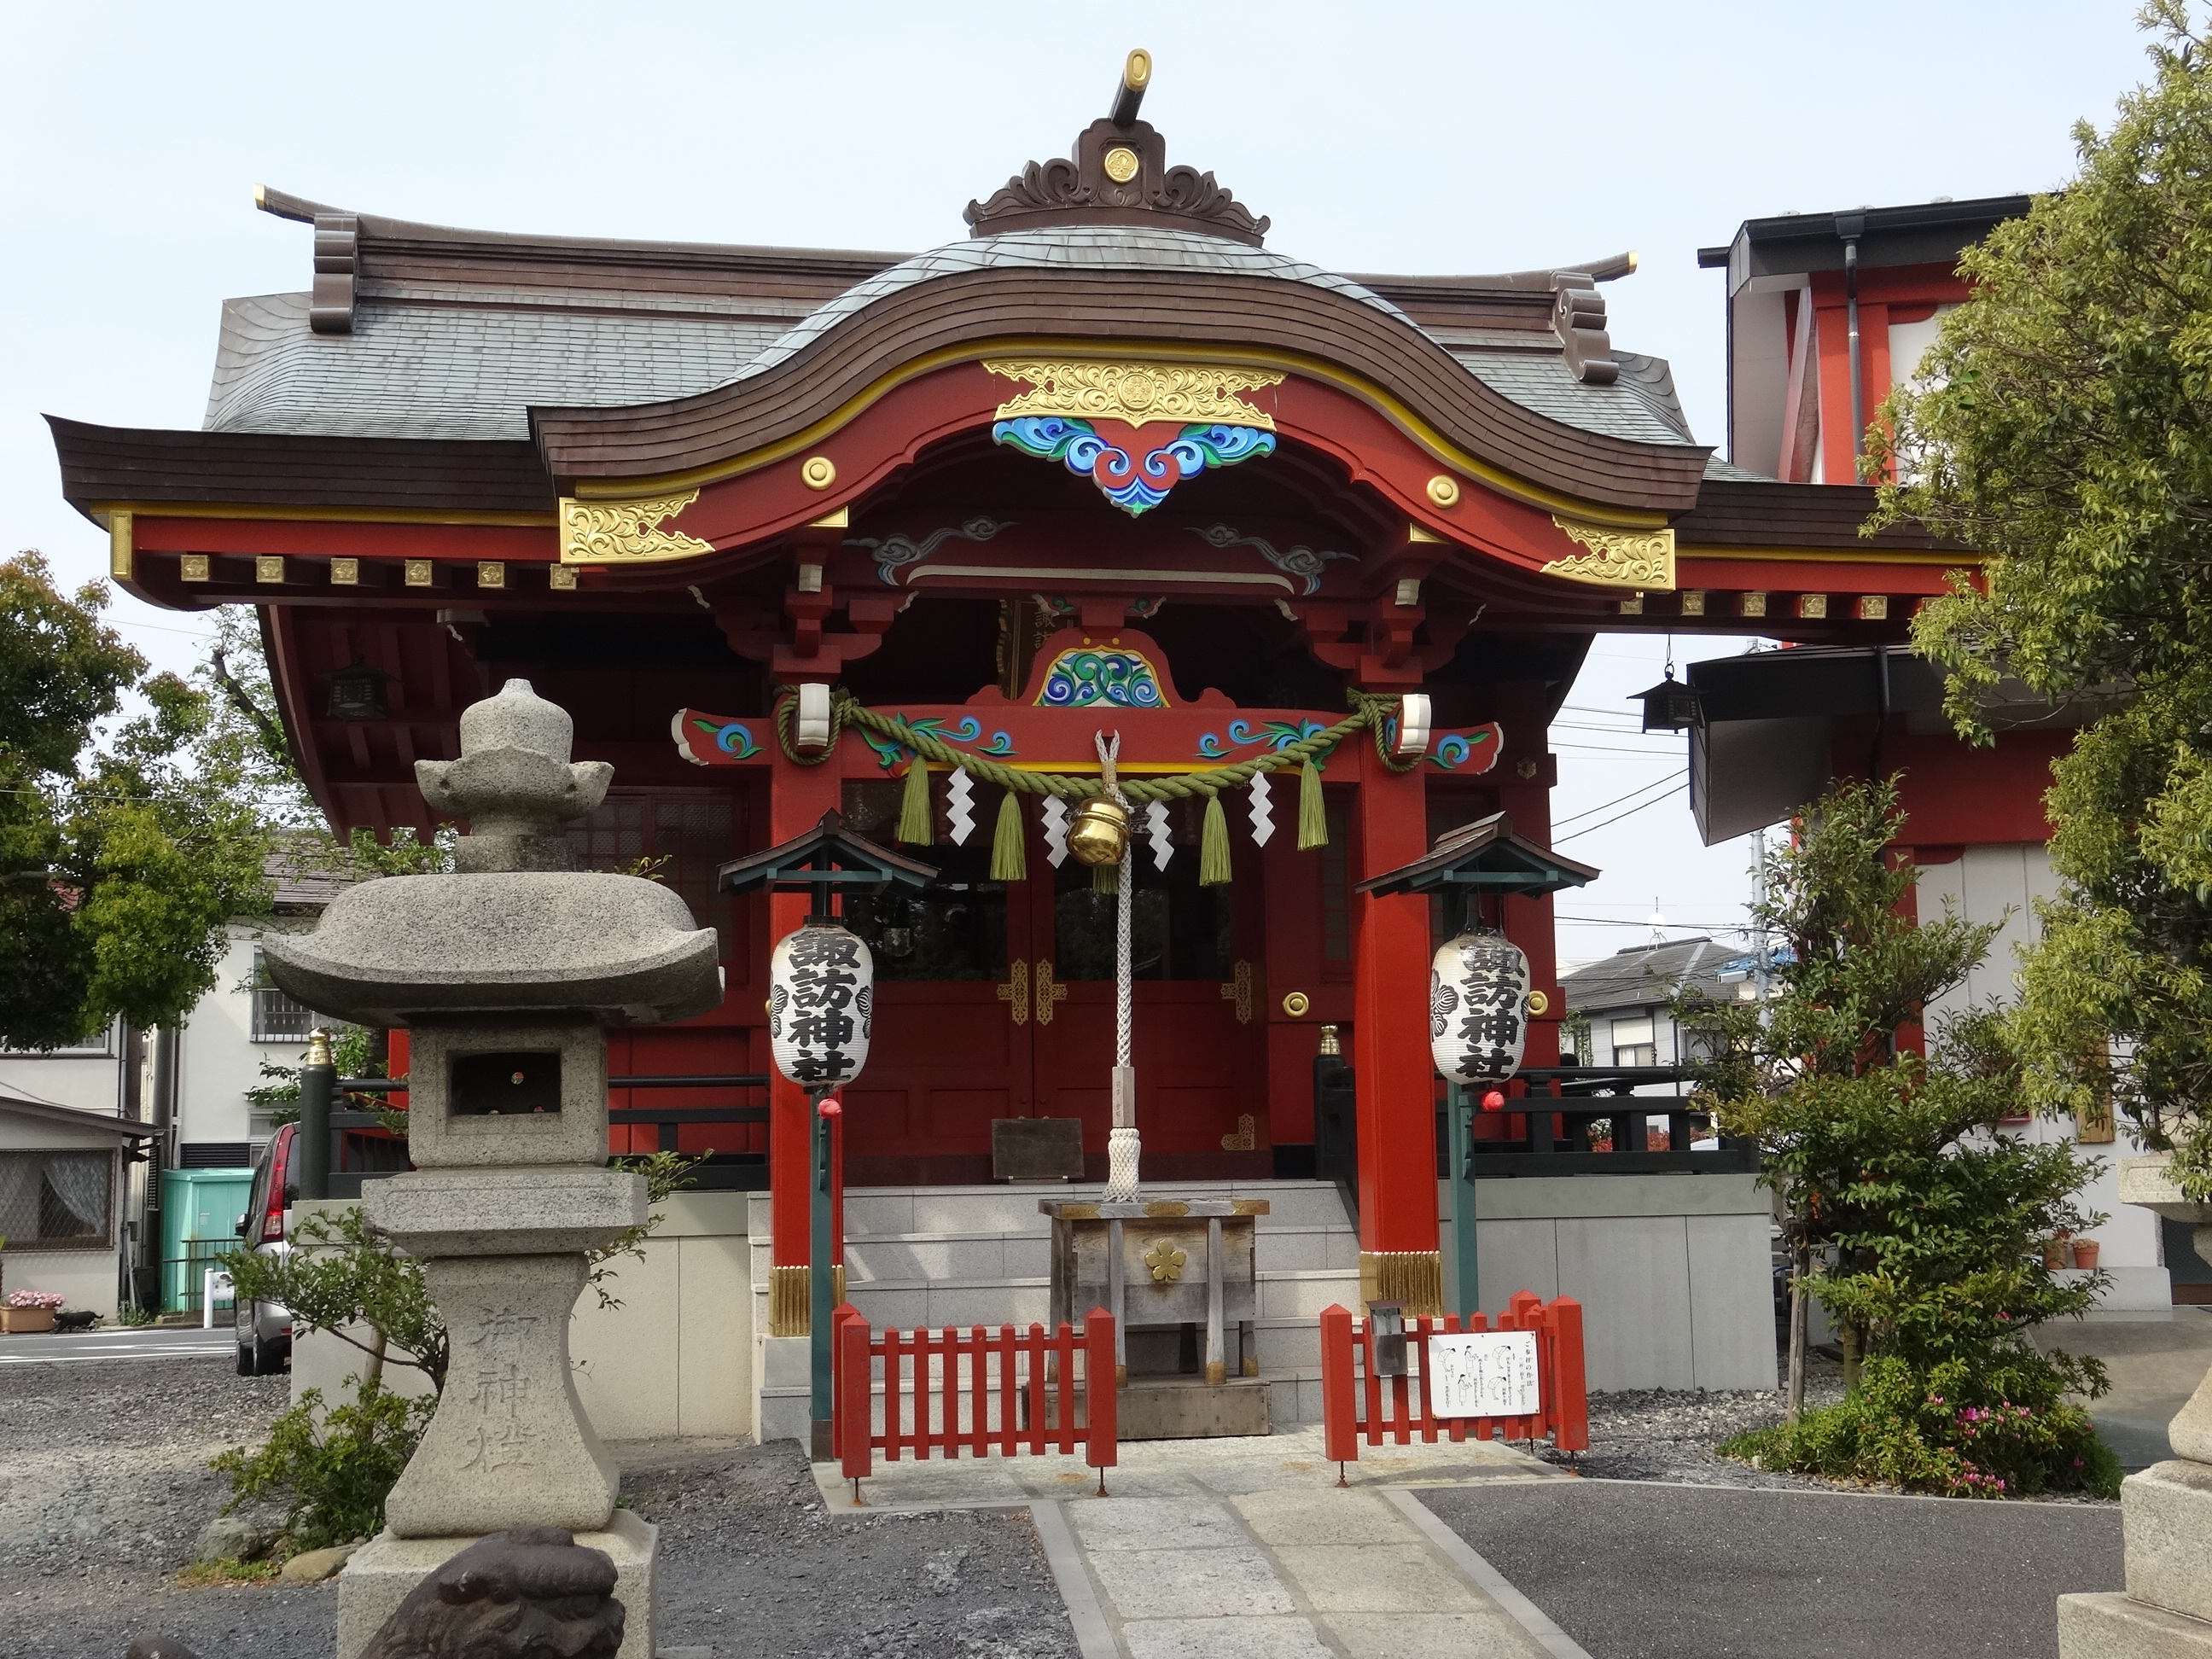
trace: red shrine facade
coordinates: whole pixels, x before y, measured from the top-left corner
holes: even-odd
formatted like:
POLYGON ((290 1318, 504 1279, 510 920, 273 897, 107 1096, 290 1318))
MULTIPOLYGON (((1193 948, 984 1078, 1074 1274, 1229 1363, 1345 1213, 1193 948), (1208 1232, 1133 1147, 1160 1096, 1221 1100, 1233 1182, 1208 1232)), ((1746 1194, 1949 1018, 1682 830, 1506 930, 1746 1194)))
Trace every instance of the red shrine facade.
MULTIPOLYGON (((1066 852, 1052 799, 1001 782, 1012 772, 1095 776, 1098 733, 1119 733, 1124 777, 1180 782, 1138 822, 1134 1044, 1147 1176, 1198 1179, 1311 1171, 1314 1057, 1334 1025, 1356 1073, 1362 1285, 1435 1312, 1441 1293, 1427 977, 1442 906, 1356 890, 1460 824, 1501 811, 1524 839, 1549 842, 1547 726, 1599 631, 1756 632, 1828 645, 1892 643, 1958 556, 1903 531, 1862 540, 1870 490, 1782 482, 1721 463, 1692 438, 1664 362, 1613 345, 1602 285, 1634 270, 1632 256, 1490 276, 1338 276, 1267 248, 1267 223, 1166 149, 1130 100, 966 210, 969 236, 921 256, 532 237, 411 224, 264 192, 262 209, 313 227, 313 290, 229 301, 204 428, 137 431, 53 422, 69 499, 111 532, 113 580, 158 606, 258 606, 289 738, 332 826, 432 831, 412 764, 456 755, 459 710, 519 677, 574 715, 577 758, 613 763, 615 787, 576 842, 599 868, 647 860, 724 939, 725 1003, 692 1023, 615 1036, 617 1073, 767 1073, 766 959, 807 901, 715 892, 716 866, 811 829, 827 809, 889 846, 925 767, 930 833, 899 848, 939 872, 926 891, 852 902, 879 972, 872 1059, 844 1101, 850 1184, 984 1181, 995 1120, 1072 1116, 1103 1173, 1114 1038, 1112 902, 1066 852), (831 740, 810 747, 797 714, 826 687, 831 740), (1304 765, 1249 766, 1353 721, 1304 765)), ((805 1263, 806 1102, 779 1081, 763 1140, 780 1269, 805 1263)), ((1548 898, 1481 902, 1533 967, 1528 1064, 1556 1064, 1560 1012, 1548 898)))

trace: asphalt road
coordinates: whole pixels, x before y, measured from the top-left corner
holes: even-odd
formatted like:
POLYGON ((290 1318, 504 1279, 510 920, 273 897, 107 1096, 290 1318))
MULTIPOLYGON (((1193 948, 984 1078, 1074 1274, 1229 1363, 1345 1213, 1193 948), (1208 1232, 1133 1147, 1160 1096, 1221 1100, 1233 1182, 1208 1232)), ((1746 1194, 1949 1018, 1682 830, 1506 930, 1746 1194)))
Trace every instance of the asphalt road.
POLYGON ((2124 1588, 2118 1505, 1952 1500, 1586 1480, 1420 1492, 1422 1501, 1596 1659, 2047 1659, 2057 1653, 2056 1595, 2124 1588))
POLYGON ((228 1325, 219 1324, 217 1329, 108 1328, 84 1333, 0 1335, 0 1366, 103 1360, 107 1361, 205 1358, 212 1355, 234 1356, 236 1339, 228 1325))

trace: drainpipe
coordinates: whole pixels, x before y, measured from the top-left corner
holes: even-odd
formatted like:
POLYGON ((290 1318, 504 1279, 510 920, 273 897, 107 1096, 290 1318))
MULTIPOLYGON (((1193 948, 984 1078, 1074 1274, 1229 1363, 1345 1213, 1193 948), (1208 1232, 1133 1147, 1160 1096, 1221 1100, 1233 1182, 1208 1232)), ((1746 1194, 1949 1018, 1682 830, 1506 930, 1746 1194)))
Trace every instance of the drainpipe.
POLYGON ((1859 482, 1859 464, 1863 459, 1865 422, 1862 368, 1862 344, 1857 292, 1858 244, 1865 227, 1864 213, 1836 216, 1836 233, 1844 240, 1844 265, 1846 295, 1853 465, 1851 483, 1859 482))

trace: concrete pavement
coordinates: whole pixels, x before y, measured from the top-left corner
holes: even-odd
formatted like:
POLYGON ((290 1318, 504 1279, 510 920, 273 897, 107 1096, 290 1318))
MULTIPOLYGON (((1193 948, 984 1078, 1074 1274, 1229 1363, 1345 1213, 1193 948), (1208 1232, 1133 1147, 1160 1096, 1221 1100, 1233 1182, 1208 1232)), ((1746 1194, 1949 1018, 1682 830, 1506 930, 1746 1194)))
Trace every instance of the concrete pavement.
POLYGON ((2110 1394, 2087 1404, 2100 1435, 2130 1473, 2172 1456, 2166 1426, 2212 1368, 2212 1309, 2178 1306, 2172 1309, 2094 1316, 2039 1327, 2033 1334, 2039 1346, 2103 1359, 2113 1384, 2110 1394))
MULTIPOLYGON (((1091 1495, 1094 1477, 1076 1455, 878 1464, 862 1492, 868 1507, 897 1509, 1018 1505, 1031 1510, 1089 1659, 1583 1659, 1588 1657, 1421 1504, 1431 1490, 1574 1483, 1559 1471, 1500 1444, 1366 1449, 1341 1490, 1322 1451, 1318 1425, 1262 1437, 1124 1444, 1105 1499, 1091 1495)), ((852 1513, 852 1489, 831 1464, 816 1464, 817 1479, 831 1513, 852 1513)))
POLYGON ((1984 1501, 1586 1480, 1422 1493, 1433 1511, 1598 1659, 2030 1659, 2057 1655, 2057 1596, 2071 1591, 2119 1589, 2123 1582, 2119 1505, 1984 1501))

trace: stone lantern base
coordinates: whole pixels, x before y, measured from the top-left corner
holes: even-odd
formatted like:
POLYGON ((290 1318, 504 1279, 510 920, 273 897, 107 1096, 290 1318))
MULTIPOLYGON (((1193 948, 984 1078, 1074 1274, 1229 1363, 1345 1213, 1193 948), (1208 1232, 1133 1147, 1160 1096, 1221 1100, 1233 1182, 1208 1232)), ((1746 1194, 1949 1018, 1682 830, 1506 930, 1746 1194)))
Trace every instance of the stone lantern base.
MULTIPOLYGON (((386 1531, 353 1554, 337 1581, 337 1659, 356 1659, 379 1629, 426 1575, 478 1540, 471 1536, 398 1539, 386 1531)), ((627 1510, 617 1510, 604 1530, 574 1533, 577 1545, 603 1551, 611 1558, 618 1575, 614 1594, 625 1610, 624 1638, 617 1659, 653 1659, 658 1626, 657 1528, 627 1510)))

